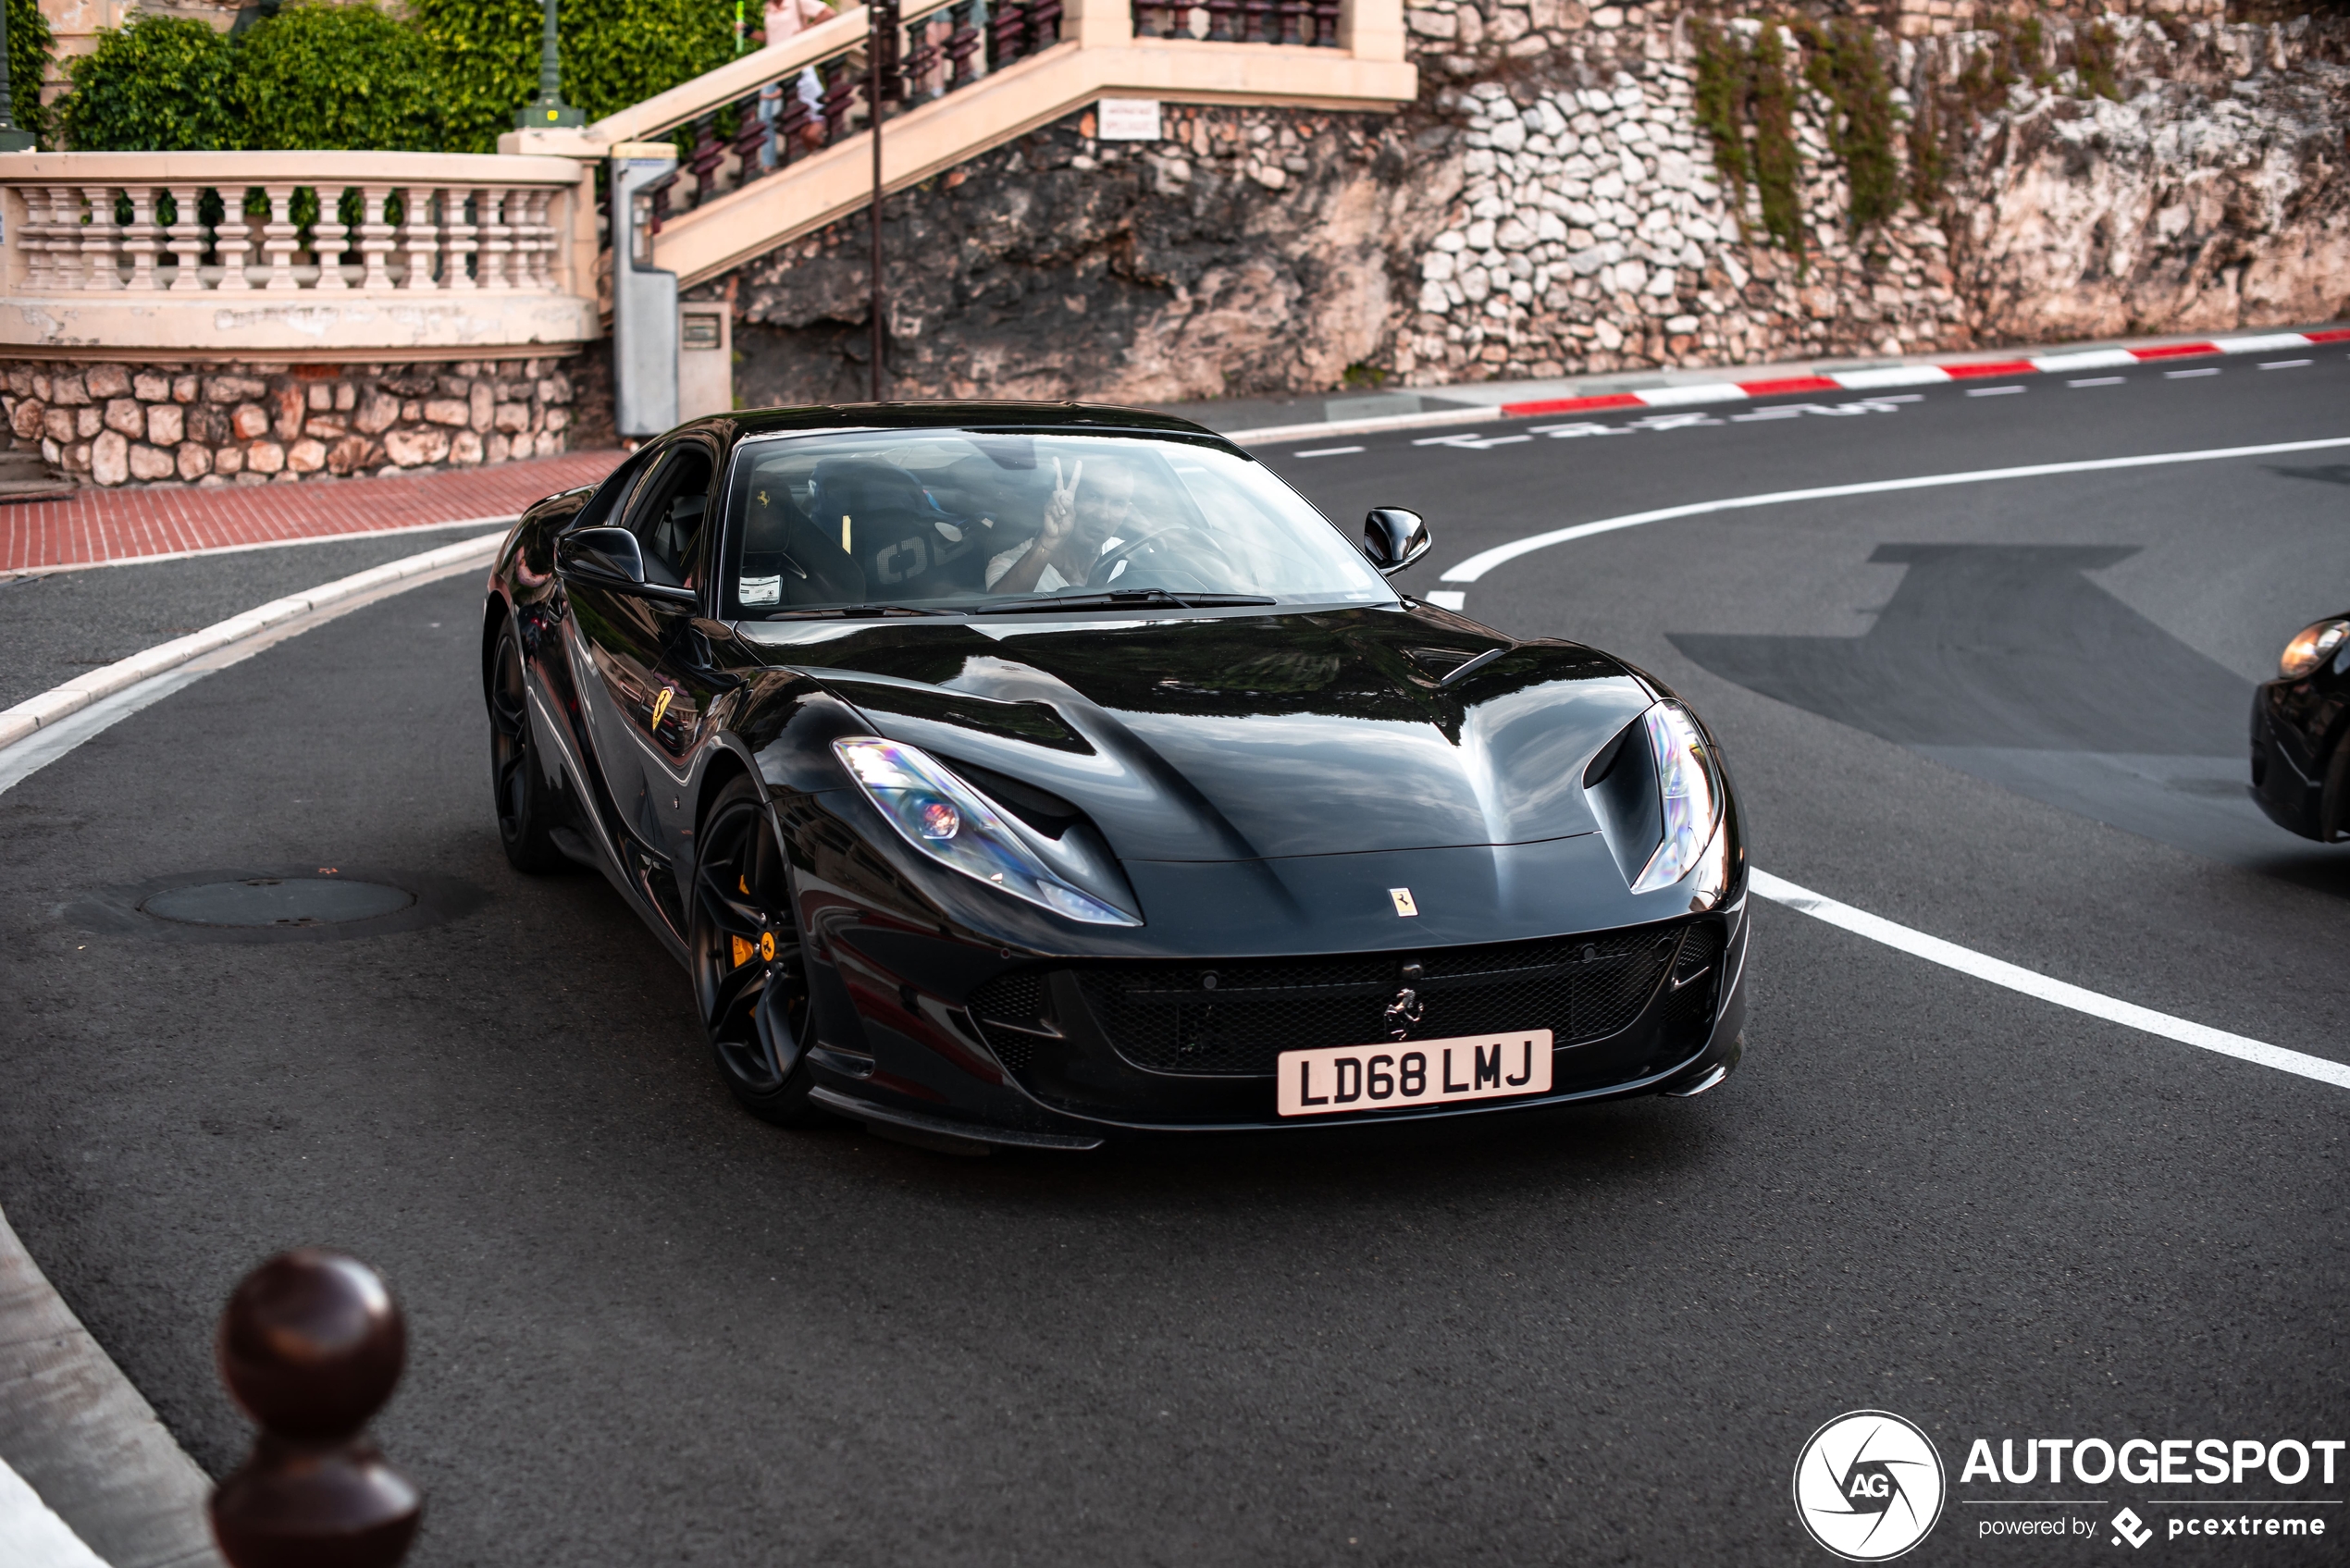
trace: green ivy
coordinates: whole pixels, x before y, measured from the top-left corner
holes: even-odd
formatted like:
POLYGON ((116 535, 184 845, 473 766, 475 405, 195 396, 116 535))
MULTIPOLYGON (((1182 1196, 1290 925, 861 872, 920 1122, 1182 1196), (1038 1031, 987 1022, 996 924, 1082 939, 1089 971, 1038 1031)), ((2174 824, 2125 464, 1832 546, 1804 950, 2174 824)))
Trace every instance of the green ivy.
POLYGON ((1828 129, 1831 148, 1845 165, 1850 191, 1849 224, 1853 234, 1893 217, 1905 196, 1893 141, 1899 117, 1870 30, 1861 24, 1841 20, 1825 25, 1802 23, 1811 53, 1805 68, 1805 80, 1833 105, 1828 129))
POLYGON ((12 117, 18 128, 40 135, 43 146, 49 145, 54 131, 40 95, 54 49, 52 27, 36 0, 6 0, 7 67, 12 103, 12 117))
POLYGON ((1775 23, 1765 23, 1750 55, 1750 102, 1757 131, 1752 152, 1752 166, 1764 227, 1774 239, 1796 257, 1800 277, 1807 262, 1800 191, 1800 166, 1793 123, 1797 92, 1787 72, 1785 37, 1775 23))
POLYGON ((1793 130, 1796 90, 1787 72, 1785 36, 1776 23, 1765 23, 1749 48, 1733 31, 1700 25, 1695 34, 1698 50, 1696 114, 1711 142, 1717 168, 1729 187, 1731 205, 1745 234, 1745 193, 1750 182, 1757 191, 1763 227, 1770 237, 1796 255, 1800 275, 1807 260, 1800 209, 1800 161, 1793 130), (1750 142, 1742 128, 1750 121, 1756 132, 1750 142))
POLYGON ((312 3, 294 5, 254 27, 240 41, 233 94, 244 146, 254 148, 435 150, 440 144, 435 57, 421 33, 363 0, 352 4, 312 3))
POLYGON ((2038 17, 2028 17, 2010 35, 2014 55, 2035 85, 2044 88, 2054 84, 2055 73, 2045 64, 2045 37, 2043 24, 2038 17))
MULTIPOLYGON (((2043 88, 2054 87, 2061 74, 2049 60, 2046 32, 2039 19, 1992 18, 1984 24, 1985 41, 1973 48, 1953 83, 1924 97, 1910 137, 1913 192, 1922 206, 1940 201, 1951 146, 1972 134, 1983 117, 2005 105, 2011 87, 2028 80, 2043 88)), ((2076 26, 2068 47, 2066 63, 2076 72, 2076 95, 2122 99, 2117 73, 2119 37, 2108 23, 2076 26)))
POLYGON ((75 149, 102 151, 219 150, 241 145, 229 102, 235 52, 228 37, 200 19, 141 15, 121 29, 100 30, 94 49, 66 63, 72 91, 56 105, 67 142, 75 149))
POLYGON ((1906 136, 1911 171, 1910 186, 1911 198, 1922 210, 1930 211, 1939 206, 1946 193, 1949 158, 1943 118, 1931 91, 1920 102, 1906 136))
POLYGON ((2098 95, 2119 103, 2123 98, 2115 68, 2119 39, 2111 25, 2101 21, 2076 29, 2072 47, 2073 63, 2082 96, 2098 95))
POLYGON ((1708 137, 1716 168, 1728 189, 1731 208, 1744 235, 1749 152, 1741 124, 1748 93, 1746 53, 1733 33, 1699 19, 1691 24, 1697 59, 1694 110, 1698 122, 1708 137))

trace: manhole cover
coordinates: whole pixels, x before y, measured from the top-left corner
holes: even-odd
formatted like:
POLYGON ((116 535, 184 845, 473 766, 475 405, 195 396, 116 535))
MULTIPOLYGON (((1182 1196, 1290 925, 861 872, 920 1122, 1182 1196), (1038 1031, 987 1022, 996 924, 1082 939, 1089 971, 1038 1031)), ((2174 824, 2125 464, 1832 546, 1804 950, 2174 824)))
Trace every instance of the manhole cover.
POLYGON ((138 906, 152 916, 185 924, 239 928, 315 927, 376 919, 408 908, 416 901, 410 892, 388 885, 340 878, 256 878, 174 888, 150 895, 138 906))

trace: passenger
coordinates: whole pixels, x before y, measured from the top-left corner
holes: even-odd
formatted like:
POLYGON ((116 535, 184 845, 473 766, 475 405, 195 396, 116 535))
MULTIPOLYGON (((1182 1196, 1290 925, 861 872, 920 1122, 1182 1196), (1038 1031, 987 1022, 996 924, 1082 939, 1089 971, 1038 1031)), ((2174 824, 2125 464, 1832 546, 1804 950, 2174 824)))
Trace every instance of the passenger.
POLYGON ((1103 553, 1137 537, 1143 522, 1133 503, 1137 479, 1131 467, 1103 457, 1077 461, 1064 479, 1059 457, 1053 460, 1056 478, 1040 531, 1031 539, 989 559, 984 578, 990 591, 1006 595, 1052 592, 1089 583, 1094 564, 1103 553), (1087 461, 1094 463, 1095 484, 1081 502, 1079 496, 1087 461))

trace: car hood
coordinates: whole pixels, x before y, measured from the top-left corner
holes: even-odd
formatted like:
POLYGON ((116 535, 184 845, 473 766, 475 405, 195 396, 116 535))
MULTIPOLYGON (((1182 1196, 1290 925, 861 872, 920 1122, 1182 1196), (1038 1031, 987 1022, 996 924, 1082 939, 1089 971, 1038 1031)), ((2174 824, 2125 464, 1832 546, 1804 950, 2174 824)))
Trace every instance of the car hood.
POLYGON ((753 623, 741 630, 771 662, 800 671, 860 710, 877 734, 921 747, 944 760, 1008 776, 1063 797, 1090 816, 1121 860, 1217 861, 1527 843, 1591 833, 1599 826, 1579 782, 1588 760, 1652 700, 1648 688, 1621 664, 1584 646, 1554 641, 1512 643, 1462 618, 1425 608, 1346 608, 1323 611, 1113 620, 753 623))

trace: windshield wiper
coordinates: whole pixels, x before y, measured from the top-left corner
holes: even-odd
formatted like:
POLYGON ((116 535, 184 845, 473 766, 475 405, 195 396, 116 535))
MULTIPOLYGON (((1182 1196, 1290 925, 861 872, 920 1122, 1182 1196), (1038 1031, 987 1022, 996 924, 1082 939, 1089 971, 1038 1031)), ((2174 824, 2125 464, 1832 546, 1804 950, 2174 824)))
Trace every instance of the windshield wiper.
POLYGON ((1272 605, 1278 602, 1273 597, 1221 593, 1197 593, 1180 595, 1159 588, 1140 588, 1072 596, 1043 595, 988 603, 970 608, 968 614, 978 615, 1042 611, 1134 609, 1158 605, 1190 608, 1272 605))

